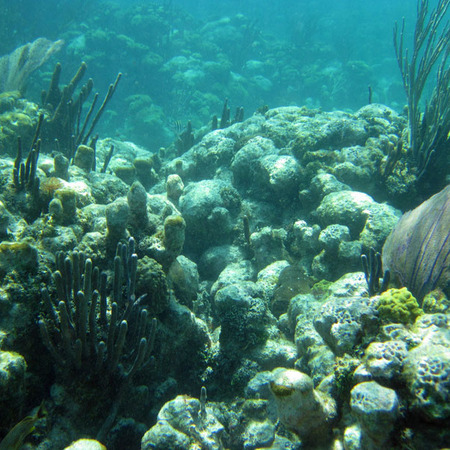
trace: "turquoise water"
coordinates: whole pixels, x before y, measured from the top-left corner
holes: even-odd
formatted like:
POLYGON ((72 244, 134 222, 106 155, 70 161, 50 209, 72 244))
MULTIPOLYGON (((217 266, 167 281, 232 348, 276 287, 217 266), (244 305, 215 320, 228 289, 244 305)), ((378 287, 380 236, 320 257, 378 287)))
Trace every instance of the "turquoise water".
POLYGON ((214 114, 220 114, 223 101, 227 97, 232 108, 243 106, 247 117, 261 106, 306 105, 325 109, 356 110, 368 102, 370 84, 373 102, 380 102, 401 110, 405 99, 392 43, 392 29, 395 22, 406 18, 408 37, 412 30, 415 14, 414 1, 268 1, 167 1, 163 2, 115 1, 48 1, 44 2, 21 1, 13 2, 3 1, 0 54, 8 53, 18 46, 42 36, 52 40, 64 39, 66 45, 29 81, 28 96, 38 101, 56 61, 61 62, 63 69, 62 80, 69 80, 83 59, 88 63, 88 77, 93 77, 97 91, 104 92, 120 70, 124 75, 107 119, 102 122, 103 131, 114 130, 115 135, 155 148, 169 143, 174 136, 172 123, 177 122, 185 124, 190 119, 196 129, 209 122, 214 114), (152 142, 144 134, 144 128, 152 135, 152 142))

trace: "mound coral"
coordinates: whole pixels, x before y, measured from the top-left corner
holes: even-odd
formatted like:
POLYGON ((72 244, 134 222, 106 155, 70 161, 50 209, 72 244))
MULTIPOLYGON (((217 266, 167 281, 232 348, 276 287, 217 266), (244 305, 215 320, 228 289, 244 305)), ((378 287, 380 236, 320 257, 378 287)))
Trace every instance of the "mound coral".
POLYGON ((414 322, 415 318, 423 313, 415 297, 405 288, 405 287, 400 289, 390 289, 380 295, 376 306, 381 318, 390 322, 399 323, 405 323, 405 324, 414 322))

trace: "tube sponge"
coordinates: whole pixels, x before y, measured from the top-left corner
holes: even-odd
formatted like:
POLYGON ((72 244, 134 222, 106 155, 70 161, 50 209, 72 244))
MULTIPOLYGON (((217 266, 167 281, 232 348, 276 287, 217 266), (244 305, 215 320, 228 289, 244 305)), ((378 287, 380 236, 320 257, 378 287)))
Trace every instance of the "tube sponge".
POLYGON ((163 243, 166 250, 177 255, 181 253, 184 244, 185 236, 185 231, 186 225, 185 221, 181 215, 170 215, 165 219, 164 226, 164 236, 163 243))
POLYGON ((312 379, 307 375, 299 371, 291 369, 277 368, 272 373, 273 378, 270 383, 270 387, 271 391, 274 396, 277 407, 279 420, 290 430, 298 434, 302 440, 312 442, 322 441, 328 439, 331 435, 331 425, 336 416, 336 405, 333 399, 322 392, 314 389, 314 385, 312 379))

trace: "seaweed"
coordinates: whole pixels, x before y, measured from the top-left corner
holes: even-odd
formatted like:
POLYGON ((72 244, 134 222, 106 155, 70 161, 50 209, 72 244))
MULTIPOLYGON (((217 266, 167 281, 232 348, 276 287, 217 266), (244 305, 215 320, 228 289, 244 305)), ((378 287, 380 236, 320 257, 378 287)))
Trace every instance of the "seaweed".
POLYGON ((98 404, 96 412, 92 411, 95 422, 102 420, 103 424, 98 434, 102 439, 114 422, 124 392, 135 373, 152 359, 151 355, 156 331, 156 319, 149 320, 147 310, 140 305, 143 297, 135 298, 135 287, 137 263, 137 256, 134 252, 134 241, 131 237, 127 244, 119 244, 114 261, 114 274, 112 294, 107 297, 107 277, 105 273, 101 273, 83 253, 73 252, 70 257, 60 253, 56 257, 58 270, 53 273, 53 279, 56 287, 57 301, 53 301, 47 289, 42 288, 42 297, 47 311, 40 314, 39 325, 42 339, 56 365, 57 374, 62 382, 79 400, 90 399, 96 395, 98 404), (109 412, 105 419, 105 411, 109 412))
MULTIPOLYGON (((92 91, 95 82, 90 78, 79 90, 78 96, 74 99, 74 92, 87 71, 87 64, 83 61, 78 70, 69 83, 61 89, 59 83, 62 68, 60 63, 56 64, 48 90, 41 93, 42 104, 49 112, 43 131, 46 144, 57 142, 57 146, 68 158, 72 159, 79 145, 87 145, 92 135, 94 130, 113 95, 121 78, 122 74, 119 72, 114 82, 110 85, 102 103, 94 114, 99 95, 96 93, 83 119, 83 107, 92 91)), ((94 135, 89 146, 92 147, 97 139, 94 135)))
POLYGON ((434 184, 438 182, 441 188, 443 177, 436 177, 436 172, 448 166, 445 164, 450 142, 450 68, 447 63, 450 53, 450 22, 444 20, 450 5, 450 0, 439 0, 436 7, 428 14, 429 0, 418 0, 417 7, 417 19, 415 27, 413 45, 411 53, 404 49, 404 35, 405 23, 404 19, 399 35, 398 23, 394 27, 394 47, 403 82, 404 89, 408 100, 409 146, 412 165, 416 169, 418 181, 426 179, 434 184), (436 82, 431 97, 427 102, 423 113, 420 106, 423 101, 423 93, 433 69, 438 64, 436 82))

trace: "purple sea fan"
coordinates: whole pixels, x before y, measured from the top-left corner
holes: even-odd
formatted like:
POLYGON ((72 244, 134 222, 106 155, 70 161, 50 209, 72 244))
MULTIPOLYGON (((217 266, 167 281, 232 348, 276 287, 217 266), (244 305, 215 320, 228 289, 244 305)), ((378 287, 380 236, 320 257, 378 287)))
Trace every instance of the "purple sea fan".
POLYGON ((389 269, 393 278, 397 278, 402 285, 407 287, 420 302, 428 292, 436 288, 447 289, 450 279, 450 185, 447 185, 444 189, 427 200, 413 210, 405 213, 387 238, 382 251, 382 258, 384 270, 389 269))

